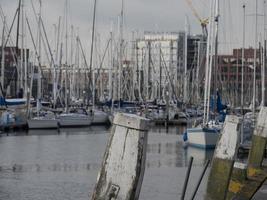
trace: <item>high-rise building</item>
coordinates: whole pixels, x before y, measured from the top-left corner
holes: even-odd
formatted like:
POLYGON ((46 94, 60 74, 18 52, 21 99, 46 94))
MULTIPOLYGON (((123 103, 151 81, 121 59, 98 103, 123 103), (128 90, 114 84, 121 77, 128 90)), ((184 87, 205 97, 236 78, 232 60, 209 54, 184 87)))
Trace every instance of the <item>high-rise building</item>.
POLYGON ((136 57, 135 70, 137 74, 136 79, 136 85, 142 96, 141 98, 147 100, 160 99, 164 99, 167 93, 171 99, 178 99, 183 100, 183 90, 185 78, 188 83, 188 91, 192 84, 191 84, 196 75, 195 71, 199 63, 201 63, 199 53, 200 51, 199 46, 204 38, 200 35, 188 35, 184 32, 168 32, 164 33, 160 32, 145 32, 143 38, 138 38, 136 41, 136 57))

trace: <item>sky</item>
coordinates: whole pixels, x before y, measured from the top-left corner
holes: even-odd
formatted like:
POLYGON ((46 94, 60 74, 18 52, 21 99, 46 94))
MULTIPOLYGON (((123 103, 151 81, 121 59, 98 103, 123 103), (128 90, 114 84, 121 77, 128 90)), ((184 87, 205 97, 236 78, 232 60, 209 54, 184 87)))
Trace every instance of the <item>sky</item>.
MULTIPOLYGON (((124 11, 125 15, 124 34, 125 38, 130 38, 131 31, 137 31, 141 34, 144 31, 180 31, 185 29, 185 18, 187 17, 189 21, 191 34, 196 34, 201 33, 201 28, 197 19, 188 5, 185 0, 124 0, 124 11)), ((246 46, 253 46, 255 42, 255 0, 220 0, 220 24, 219 31, 220 35, 219 40, 219 48, 222 53, 229 53, 233 48, 242 46, 243 9, 242 8, 243 3, 246 3, 246 46)), ((87 56, 89 58, 90 50, 90 45, 92 24, 93 8, 93 0, 68 0, 69 6, 69 22, 79 34, 87 56)), ((110 30, 114 30, 115 34, 118 30, 117 20, 121 10, 121 4, 122 0, 97 0, 97 10, 96 31, 99 38, 99 43, 104 47, 107 42, 110 30)), ((58 24, 59 16, 64 16, 64 5, 66 0, 42 0, 42 13, 43 19, 51 45, 55 39, 54 34, 54 24, 58 24)), ((11 23, 16 9, 18 5, 18 0, 1 0, 0 4, 6 16, 9 27, 11 23)), ((35 35, 38 27, 34 17, 31 1, 37 10, 39 6, 39 0, 24 0, 26 12, 35 35)), ((209 17, 209 0, 192 0, 193 4, 199 15, 203 18, 209 17)), ((258 21, 258 39, 263 38, 263 30, 264 26, 263 19, 263 0, 258 0, 258 21)), ((2 33, 2 20, 0 20, 0 29, 2 33)), ((28 45, 31 46, 30 38, 27 38, 28 45)), ((15 37, 13 32, 13 40, 15 37)))

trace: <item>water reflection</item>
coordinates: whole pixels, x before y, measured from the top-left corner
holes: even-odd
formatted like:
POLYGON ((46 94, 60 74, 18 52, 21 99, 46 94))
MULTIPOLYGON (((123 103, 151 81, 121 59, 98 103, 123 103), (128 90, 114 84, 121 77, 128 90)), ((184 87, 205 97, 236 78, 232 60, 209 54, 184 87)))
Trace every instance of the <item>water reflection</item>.
POLYGON ((213 151, 206 151, 201 149, 190 147, 184 148, 183 140, 182 139, 182 134, 186 127, 169 127, 168 131, 165 127, 152 127, 149 133, 148 145, 147 150, 147 168, 149 168, 172 167, 178 168, 187 167, 190 156, 194 157, 194 161, 193 166, 203 166, 207 159, 211 159, 213 155, 213 151))
POLYGON ((41 164, 37 163, 35 164, 15 164, 10 166, 6 165, 0 166, 0 172, 7 172, 22 173, 35 172, 39 173, 44 172, 79 172, 84 171, 99 170, 100 168, 100 163, 59 163, 45 164, 41 164))
POLYGON ((71 135, 88 134, 103 134, 107 133, 110 129, 110 127, 108 126, 88 126, 90 127, 73 128, 60 128, 59 131, 61 134, 67 134, 65 135, 73 134, 71 135))
POLYGON ((213 155, 213 151, 212 150, 206 151, 204 150, 191 147, 185 148, 183 147, 183 143, 182 141, 179 141, 175 142, 160 143, 154 144, 148 144, 147 151, 147 168, 155 168, 164 166, 173 167, 187 167, 189 160, 190 156, 194 157, 194 166, 202 166, 205 164, 206 160, 211 159, 213 155))
POLYGON ((167 126, 169 127, 161 126, 156 126, 156 125, 151 127, 149 132, 155 134, 183 134, 186 129, 186 127, 184 126, 167 126))
MULTIPOLYGON (((108 138, 109 129, 105 127, 95 126, 84 128, 75 128, 55 130, 31 130, 27 132, 22 132, 12 133, 12 137, 0 137, 0 199, 11 200, 26 200, 49 199, 59 200, 68 199, 76 199, 83 200, 88 199, 89 192, 92 191, 102 160, 108 138)), ((146 169, 140 200, 145 200, 149 199, 158 200, 166 200, 177 199, 179 195, 178 190, 179 186, 183 184, 186 169, 190 156, 195 157, 193 174, 194 172, 198 178, 198 172, 197 168, 201 169, 206 159, 212 158, 212 152, 208 152, 190 147, 184 149, 181 135, 185 127, 169 127, 168 131, 165 127, 154 127, 149 131, 148 138, 146 169), (167 183, 173 187, 167 186, 163 183, 167 183)))
POLYGON ((90 127, 85 127, 69 128, 51 129, 36 129, 24 130, 20 130, 12 132, 6 132, 1 134, 1 136, 31 136, 38 135, 42 136, 48 135, 46 136, 53 135, 57 135, 61 134, 70 135, 75 135, 94 134, 105 134, 110 130, 110 126, 88 126, 90 127))

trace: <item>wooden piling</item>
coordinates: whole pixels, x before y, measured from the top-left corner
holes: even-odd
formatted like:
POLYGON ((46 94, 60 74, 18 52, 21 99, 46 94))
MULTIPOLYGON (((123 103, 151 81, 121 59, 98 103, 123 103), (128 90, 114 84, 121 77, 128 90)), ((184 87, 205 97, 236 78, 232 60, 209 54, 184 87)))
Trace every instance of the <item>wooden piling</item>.
POLYGON ((264 157, 265 150, 267 139, 267 107, 263 107, 260 112, 258 118, 257 124, 255 129, 254 132, 252 140, 252 146, 249 154, 248 165, 248 176, 253 176, 253 172, 251 175, 250 171, 254 171, 254 169, 258 169, 261 168, 264 157))
POLYGON ((105 152, 102 165, 94 191, 93 190, 92 200, 132 200, 137 200, 139 196, 144 175, 146 154, 147 140, 147 135, 149 123, 147 119, 135 115, 119 113, 115 115, 109 141, 105 152))
POLYGON ((251 199, 254 195, 260 188, 267 178, 266 168, 263 167, 262 162, 263 162, 266 145, 267 139, 267 107, 262 107, 258 117, 257 123, 254 132, 252 140, 252 145, 249 154, 248 162, 247 175, 246 181, 244 182, 243 186, 233 199, 240 200, 238 199, 247 200, 251 199))
POLYGON ((225 121, 224 126, 221 132, 221 135, 217 143, 213 159, 210 173, 207 186, 207 193, 206 200, 225 200, 228 189, 229 182, 232 171, 237 150, 238 150, 239 138, 239 127, 240 121, 237 116, 229 115, 231 116, 227 116, 225 121))
POLYGON ((239 193, 244 186, 247 176, 246 174, 247 170, 247 165, 244 163, 236 162, 235 161, 234 166, 232 173, 231 178, 228 189, 226 200, 231 200, 235 197, 237 193, 239 193))

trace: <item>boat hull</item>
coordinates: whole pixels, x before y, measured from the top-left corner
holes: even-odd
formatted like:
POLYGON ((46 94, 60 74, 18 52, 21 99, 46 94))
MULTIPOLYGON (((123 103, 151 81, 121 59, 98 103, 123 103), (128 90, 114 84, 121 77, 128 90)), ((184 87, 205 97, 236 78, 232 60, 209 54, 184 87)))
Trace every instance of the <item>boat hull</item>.
POLYGON ((72 116, 72 115, 67 116, 69 115, 65 115, 63 116, 59 116, 59 126, 62 127, 75 127, 90 126, 92 122, 92 118, 90 116, 86 115, 76 115, 72 116))
POLYGON ((112 114, 108 116, 108 121, 109 119, 110 124, 113 124, 114 114, 113 116, 112 114))
POLYGON ((94 113, 92 123, 93 124, 105 124, 109 122, 108 115, 106 113, 98 111, 97 111, 95 112, 94 113))
POLYGON ((219 130, 211 128, 193 128, 191 129, 187 129, 188 144, 191 146, 197 147, 198 148, 209 149, 213 149, 216 147, 217 141, 219 137, 219 130))
POLYGON ((28 128, 31 129, 57 129, 58 127, 58 121, 54 119, 32 119, 28 120, 28 128))

